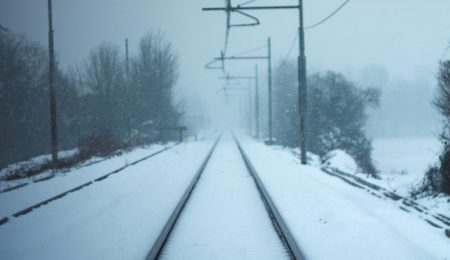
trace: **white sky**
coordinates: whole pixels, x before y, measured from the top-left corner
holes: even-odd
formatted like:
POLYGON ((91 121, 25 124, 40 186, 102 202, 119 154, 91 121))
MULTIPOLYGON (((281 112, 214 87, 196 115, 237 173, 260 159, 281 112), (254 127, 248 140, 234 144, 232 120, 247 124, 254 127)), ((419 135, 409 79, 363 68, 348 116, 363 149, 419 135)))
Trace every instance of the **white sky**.
MULTIPOLYGON (((131 54, 135 51, 140 37, 152 28, 164 31, 179 55, 181 76, 178 85, 180 92, 204 100, 207 105, 214 106, 215 102, 213 96, 222 84, 218 79, 219 72, 205 70, 204 65, 213 57, 218 55, 223 46, 225 27, 225 16, 222 12, 210 13, 202 12, 201 7, 222 6, 223 0, 86 0, 60 1, 54 0, 55 45, 61 65, 66 66, 81 62, 87 55, 90 49, 103 41, 122 44, 127 36, 130 40, 131 54)), ((339 13, 326 23, 312 30, 306 32, 306 52, 309 71, 328 70, 336 70, 351 76, 356 75, 364 68, 375 64, 386 68, 389 74, 395 77, 412 78, 418 70, 435 73, 438 62, 450 40, 450 1, 446 0, 421 1, 417 0, 352 0, 339 13)), ((298 25, 298 12, 293 10, 280 10, 278 11, 257 11, 251 12, 261 20, 262 26, 232 29, 230 37, 229 55, 264 45, 268 36, 272 36, 274 66, 285 57, 297 31, 298 25)), ((47 46, 47 0, 0 0, 0 23, 14 32, 25 34, 47 46)), ((342 0, 305 0, 305 26, 314 23, 326 16, 344 1, 342 0)), ((236 73, 253 70, 253 62, 246 63, 229 63, 227 67, 236 73)), ((280 4, 297 4, 296 0, 258 0, 253 5, 280 4)), ((295 58, 298 54, 297 44, 290 58, 295 58)), ((262 76, 266 69, 263 61, 260 66, 262 76)), ((234 0, 233 4, 245 2, 234 0)), ((446 57, 450 57, 449 51, 446 57)))

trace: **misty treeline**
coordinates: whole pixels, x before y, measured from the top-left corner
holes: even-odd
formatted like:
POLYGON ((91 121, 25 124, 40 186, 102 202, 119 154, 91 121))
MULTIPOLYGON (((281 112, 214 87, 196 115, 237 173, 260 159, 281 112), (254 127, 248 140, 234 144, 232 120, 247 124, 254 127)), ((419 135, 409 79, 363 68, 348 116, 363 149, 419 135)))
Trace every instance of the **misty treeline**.
MULTIPOLYGON (((81 146, 95 149, 89 153, 101 152, 101 148, 112 149, 121 148, 154 141, 156 137, 155 128, 174 125, 181 117, 172 101, 172 91, 178 77, 178 63, 177 58, 170 44, 161 32, 149 32, 140 39, 137 53, 129 58, 129 63, 126 62, 124 48, 108 43, 103 43, 91 50, 84 62, 65 71, 57 67, 56 76, 57 115, 59 150, 70 149, 81 146)), ((15 161, 50 152, 50 132, 48 70, 48 54, 46 48, 22 36, 14 34, 2 27, 0 34, 0 152, 0 166, 15 161)))
MULTIPOLYGON (((366 110, 370 107, 378 107, 381 93, 379 89, 359 87, 339 73, 328 71, 307 76, 308 86, 307 95, 308 109, 306 121, 307 125, 307 146, 309 151, 323 157, 329 152, 336 149, 344 150, 354 158, 363 172, 376 176, 377 171, 371 158, 372 148, 371 140, 367 138, 364 129, 367 118, 366 110)), ((287 63, 277 68, 275 75, 274 100, 274 133, 277 140, 280 144, 293 147, 298 147, 300 141, 299 124, 297 71, 296 64, 287 63)))
POLYGON ((443 192, 450 195, 450 60, 440 62, 438 77, 438 88, 434 103, 436 107, 443 117, 444 121, 443 129, 440 138, 443 145, 442 152, 440 156, 438 165, 430 167, 425 177, 423 185, 417 192, 418 193, 431 191, 438 192, 443 192))
POLYGON ((370 109, 369 114, 369 118, 366 129, 368 135, 375 138, 396 138, 428 136, 432 133, 438 133, 441 128, 441 124, 439 120, 439 115, 434 107, 430 105, 435 95, 436 86, 433 74, 423 68, 417 69, 409 79, 392 76, 381 66, 373 65, 363 69, 359 76, 355 74, 356 82, 364 86, 374 86, 381 89, 383 94, 380 101, 380 107, 376 109, 370 109))

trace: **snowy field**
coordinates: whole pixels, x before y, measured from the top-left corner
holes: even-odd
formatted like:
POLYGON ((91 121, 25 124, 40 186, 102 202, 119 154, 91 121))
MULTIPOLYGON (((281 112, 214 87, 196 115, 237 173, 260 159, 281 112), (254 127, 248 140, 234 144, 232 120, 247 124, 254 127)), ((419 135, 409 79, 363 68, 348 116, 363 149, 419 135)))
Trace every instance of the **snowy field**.
MULTIPOLYGON (((47 170, 33 176, 26 178, 8 181, 0 180, 0 191, 15 187, 19 185, 25 185, 38 183, 40 180, 44 180, 48 178, 59 177, 69 175, 77 175, 76 179, 80 174, 88 178, 92 178, 94 176, 100 176, 106 173, 105 170, 111 171, 157 151, 173 146, 173 143, 164 144, 164 145, 158 144, 146 145, 135 148, 129 151, 121 151, 121 153, 108 158, 99 157, 95 156, 85 161, 81 162, 77 165, 69 169, 61 169, 54 172, 51 170, 47 170), (85 172, 89 172, 90 176, 86 176, 85 172)), ((16 169, 21 168, 28 169, 51 160, 51 154, 31 158, 28 160, 10 164, 0 170, 0 176, 3 176, 16 169)), ((60 159, 74 155, 78 152, 78 148, 57 153, 60 159)))
POLYGON ((166 146, 156 144, 146 147, 142 147, 125 154, 108 159, 92 165, 73 169, 72 171, 56 175, 55 177, 46 181, 35 183, 30 183, 28 186, 0 194, 0 217, 6 217, 20 210, 33 205, 38 202, 42 201, 56 195, 95 179, 127 165, 132 162, 171 146, 172 145, 166 146))
POLYGON ((375 139, 373 142, 374 151, 373 156, 375 163, 380 172, 380 177, 384 179, 388 187, 405 197, 422 179, 427 169, 431 165, 438 162, 441 146, 439 139, 430 137, 431 138, 393 138, 375 139))
MULTIPOLYGON (((28 214, 15 218, 0 226, 0 259, 144 259, 212 145, 215 138, 207 140, 183 143, 138 164, 127 167, 123 171, 34 210, 28 214)), ((381 199, 323 172, 319 165, 301 166, 298 158, 291 150, 278 147, 269 147, 250 139, 243 139, 242 146, 256 170, 291 232, 307 259, 447 259, 450 255, 450 241, 441 229, 432 226, 419 216, 400 209, 395 202, 381 199)), ((180 219, 169 238, 169 244, 161 256, 167 259, 234 259, 263 258, 280 259, 287 256, 278 240, 266 212, 233 142, 224 136, 216 149, 180 219)), ((32 184, 11 192, 0 194, 0 208, 3 215, 9 216, 15 211, 79 184, 154 151, 158 147, 150 147, 141 151, 116 157, 91 166, 78 169, 44 182, 32 184)), ((402 169, 400 164, 386 169, 402 169)), ((394 153, 396 145, 388 151, 394 153)))
MULTIPOLYGON (((208 140, 194 143, 186 143, 175 147, 145 161, 127 168, 122 172, 64 197, 0 226, 0 258, 5 259, 144 259, 149 249, 156 239, 165 222, 200 165, 212 143, 208 140)), ((28 206, 34 191, 30 190, 34 185, 19 190, 24 194, 10 193, 8 199, 3 199, 4 194, 0 194, 2 211, 6 214, 21 206, 28 206), (21 200, 22 196, 27 200, 21 200)), ((107 171, 111 164, 116 164, 113 158, 100 165, 104 168, 96 170, 100 172, 107 171)), ((76 185, 70 174, 66 177, 61 177, 61 182, 76 185)), ((121 164, 125 163, 124 158, 119 158, 121 164)))
MULTIPOLYGON (((440 141, 436 138, 431 137, 427 138, 387 138, 375 139, 373 142, 373 158, 379 173, 380 179, 376 179, 366 175, 358 170, 355 163, 351 157, 341 151, 337 151, 330 153, 335 156, 330 158, 326 165, 340 170, 346 173, 354 174, 356 177, 361 178, 370 183, 375 184, 402 197, 411 198, 411 193, 417 189, 422 183, 425 173, 430 166, 438 162, 441 146, 440 141)), ((445 215, 450 217, 450 197, 441 193, 436 196, 428 194, 421 194, 414 200, 420 204, 428 208, 433 212, 445 215)))
POLYGON ((307 259, 448 259, 450 252, 449 240, 445 235, 442 229, 436 229, 419 217, 402 210, 394 203, 380 199, 363 190, 351 186, 337 178, 328 175, 321 171, 319 167, 301 165, 298 158, 288 149, 272 148, 247 140, 243 145, 254 165, 294 235, 300 247, 304 252, 307 259))

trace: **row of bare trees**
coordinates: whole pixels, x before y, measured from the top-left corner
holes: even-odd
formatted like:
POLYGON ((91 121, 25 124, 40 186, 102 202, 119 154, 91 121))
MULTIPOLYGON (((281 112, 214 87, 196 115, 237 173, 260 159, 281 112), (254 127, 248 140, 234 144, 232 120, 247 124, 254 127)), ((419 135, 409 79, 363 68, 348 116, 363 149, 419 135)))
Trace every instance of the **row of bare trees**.
MULTIPOLYGON (((173 102, 173 90, 178 77, 178 61, 173 49, 161 32, 149 32, 140 39, 137 53, 131 56, 128 65, 120 47, 110 43, 103 43, 92 49, 83 63, 72 67, 65 71, 58 69, 56 79, 58 125, 60 150, 73 148, 80 145, 80 140, 95 142, 92 138, 102 138, 114 146, 132 145, 154 141, 154 136, 151 130, 163 126, 177 124, 180 114, 173 102)), ((0 149, 1 158, 0 166, 14 161, 26 159, 36 155, 50 153, 48 82, 48 58, 46 49, 39 44, 31 41, 22 36, 14 34, 1 26, 0 35, 0 149)))

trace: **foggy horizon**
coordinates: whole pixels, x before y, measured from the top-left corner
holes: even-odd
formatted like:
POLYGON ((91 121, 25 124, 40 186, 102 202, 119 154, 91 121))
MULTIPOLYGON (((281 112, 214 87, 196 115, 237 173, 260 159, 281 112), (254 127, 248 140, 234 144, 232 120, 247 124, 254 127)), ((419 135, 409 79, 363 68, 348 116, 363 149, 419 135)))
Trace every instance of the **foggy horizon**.
MULTIPOLYGON (((55 48, 58 60, 64 69, 81 64, 91 49, 103 42, 111 43, 120 47, 124 53, 124 39, 129 38, 130 54, 135 54, 140 37, 150 30, 159 30, 165 34, 179 56, 181 73, 176 89, 177 100, 195 100, 204 111, 209 111, 211 117, 222 108, 216 106, 222 99, 215 93, 225 84, 217 78, 222 74, 204 69, 204 65, 219 55, 224 43, 225 27, 225 16, 223 12, 202 12, 201 7, 221 6, 222 1, 131 1, 111 1, 105 6, 102 0, 54 3, 55 48)), ((411 82, 420 77, 427 83, 426 89, 435 88, 435 79, 439 60, 449 56, 450 52, 444 53, 450 41, 448 36, 450 1, 438 0, 428 4, 417 1, 366 1, 352 1, 327 22, 306 32, 306 54, 309 73, 332 70, 342 73, 363 87, 373 86, 380 82, 364 74, 367 68, 380 68, 386 72, 386 78, 380 88, 395 87, 395 82, 411 82)), ((293 10, 255 11, 249 13, 257 16, 262 24, 258 27, 231 28, 228 49, 230 55, 266 45, 267 37, 272 38, 273 68, 286 58, 297 33, 298 23, 298 13, 293 10)), ((47 26, 46 1, 1 0, 0 23, 14 33, 21 33, 47 47, 47 26)), ((305 1, 305 25, 312 25, 327 15, 342 2, 338 1, 305 1)), ((230 73, 245 75, 253 72, 253 63, 228 62, 227 68, 230 73)), ((267 71, 265 62, 259 62, 262 89, 267 87, 265 76, 267 71)), ((289 57, 289 61, 295 62, 298 52, 297 43, 289 57)), ((276 4, 280 1, 260 0, 257 4, 276 4)), ((237 15, 232 15, 232 22, 244 21, 237 15)), ((199 109, 194 105, 187 110, 195 113, 199 109)), ((281 1, 285 4, 291 4, 297 1, 281 1)), ((263 49, 254 54, 266 54, 263 49)))
POLYGON ((114 260, 201 259, 317 259, 350 260, 373 259, 449 259, 450 248, 450 0, 386 0, 129 0, 0 0, 0 259, 109 259, 114 260))

